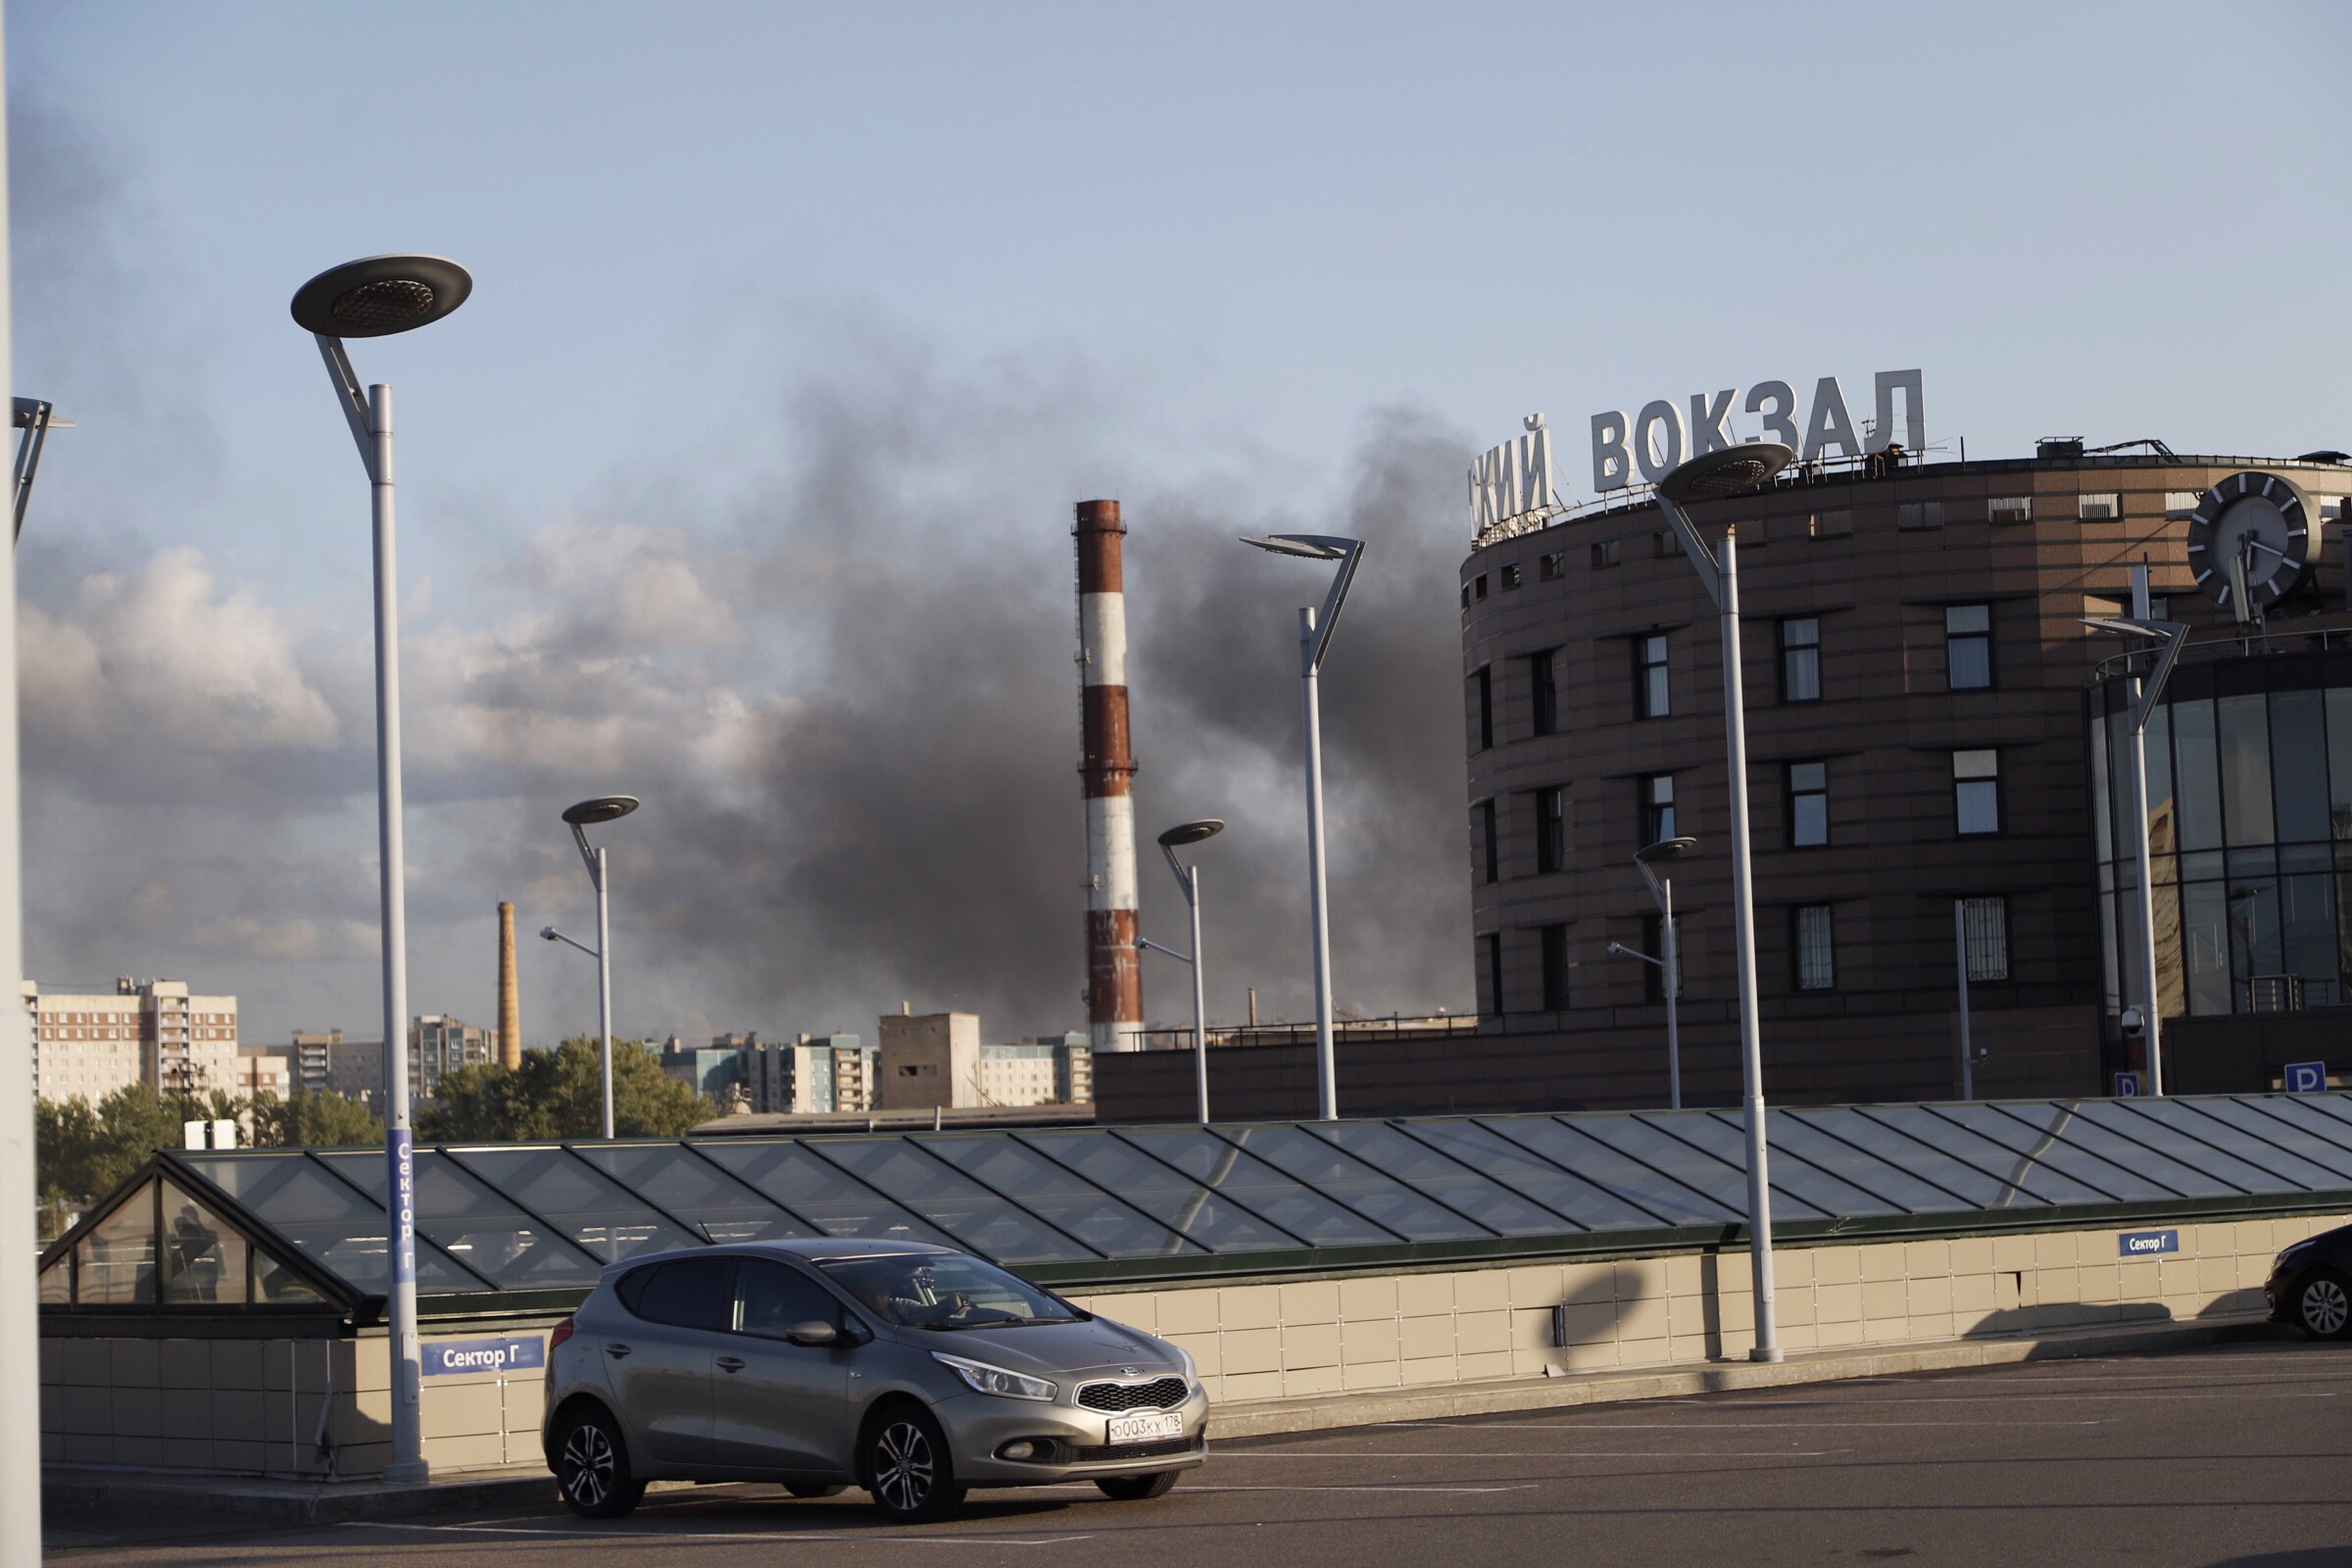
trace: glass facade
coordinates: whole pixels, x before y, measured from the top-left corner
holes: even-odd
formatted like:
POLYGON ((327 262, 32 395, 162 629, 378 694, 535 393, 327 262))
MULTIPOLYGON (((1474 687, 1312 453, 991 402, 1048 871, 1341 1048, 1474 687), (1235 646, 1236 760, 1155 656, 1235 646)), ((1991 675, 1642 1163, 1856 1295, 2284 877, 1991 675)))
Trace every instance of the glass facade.
MULTIPOLYGON (((607 1264, 654 1250, 752 1240, 822 1236, 895 1239, 956 1247, 1054 1285, 1527 1254, 1534 1240, 1563 1251, 1630 1246, 1722 1246, 1746 1216, 1743 1136, 1737 1111, 1472 1115, 1373 1121, 761 1137, 418 1150, 418 1284, 429 1316, 481 1312, 517 1294, 538 1304, 577 1301, 607 1264)), ((1773 1219, 1795 1238, 2014 1225, 2021 1210, 2068 1223, 2104 1204, 2212 1203, 2236 1214, 2271 1206, 2340 1205, 2352 1192, 2352 1095, 2320 1095, 1775 1108, 1769 1112, 1773 1219)), ((50 1310, 321 1306, 355 1310, 385 1288, 381 1155, 354 1151, 166 1152, 41 1258, 40 1298, 50 1310)))
MULTIPOLYGON (((2253 657, 2179 667, 2146 727, 2147 812, 2159 1016, 2200 1016, 2335 1006, 2352 1003, 2352 655, 2333 651, 2253 657)), ((2089 692, 2088 734, 2101 915, 2105 1004, 2109 1015, 2143 1004, 2136 869, 2132 839, 2130 682, 2115 678, 2089 692)))

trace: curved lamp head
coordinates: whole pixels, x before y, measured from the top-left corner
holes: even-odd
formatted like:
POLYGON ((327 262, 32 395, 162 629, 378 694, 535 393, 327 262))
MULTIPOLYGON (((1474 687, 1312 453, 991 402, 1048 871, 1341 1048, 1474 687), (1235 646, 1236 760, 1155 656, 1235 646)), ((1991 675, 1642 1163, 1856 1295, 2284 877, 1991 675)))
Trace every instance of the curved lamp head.
POLYGON ((559 940, 559 933, 553 926, 542 927, 540 934, 542 939, 552 942, 559 940))
POLYGON ((1243 536, 1241 542, 1271 553, 1307 559, 1330 561, 1344 560, 1357 541, 1338 536, 1306 535, 1275 535, 1271 536, 1243 536))
POLYGON ((362 259, 328 270, 304 284, 293 297, 290 311, 298 326, 325 337, 376 337, 408 331, 439 319, 457 310, 469 295, 472 283, 469 273, 453 260, 426 255, 388 255, 362 259))
POLYGON ((636 797, 612 796, 588 800, 565 808, 562 814, 566 823, 576 826, 594 825, 615 820, 636 810, 641 803, 636 797))
POLYGON ((1651 844, 1637 852, 1634 858, 1639 861, 1647 862, 1664 859, 1673 859, 1692 851, 1697 847, 1697 840, 1689 836, 1679 836, 1651 844))
POLYGON ((1669 500, 1679 504, 1701 501, 1744 493, 1766 486, 1795 456, 1791 448, 1778 441, 1743 442, 1691 460, 1680 466, 1659 480, 1656 489, 1669 500))
POLYGON ((1203 819, 1177 825, 1161 833, 1156 841, 1163 847, 1171 849, 1203 841, 1222 831, 1226 825, 1221 819, 1203 819))

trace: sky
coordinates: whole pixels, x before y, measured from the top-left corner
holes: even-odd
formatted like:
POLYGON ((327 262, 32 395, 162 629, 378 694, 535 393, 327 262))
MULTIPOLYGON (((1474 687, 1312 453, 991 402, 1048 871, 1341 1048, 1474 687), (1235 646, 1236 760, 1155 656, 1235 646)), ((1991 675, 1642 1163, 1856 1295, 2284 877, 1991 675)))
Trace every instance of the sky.
MULTIPOLYGON (((2343 275, 2347 12, 2331 5, 1968 7, 402 5, 94 4, 12 8, 7 42, 16 386, 79 422, 51 441, 22 550, 27 968, 47 987, 163 974, 240 997, 246 1040, 380 1031, 368 489, 314 347, 285 313, 301 281, 349 257, 404 250, 455 256, 477 280, 465 309, 424 332, 351 345, 361 376, 397 386, 411 1010, 495 1021, 494 904, 589 937, 593 896, 557 813, 573 799, 626 791, 646 807, 603 833, 612 855, 615 1026, 628 1035, 870 1030, 882 1010, 977 1009, 992 1040, 1083 1027, 1084 849, 1069 506, 1107 495, 1126 509, 1139 822, 1230 819, 1202 856, 1211 1017, 1309 1015, 1294 612, 1321 595, 1317 568, 1243 550, 1239 533, 1353 532, 1370 546, 1324 676, 1337 1000, 1365 1014, 1472 1005, 1455 570, 1469 544, 1464 466, 1544 410, 1575 490, 1589 415, 1733 385, 1836 375, 1862 406, 1875 370, 1920 368, 1931 443, 2005 457, 2051 433, 2267 456, 2352 445, 2343 275)), ((535 940, 520 955, 527 1042, 594 1026, 590 960, 535 940)), ((1145 859, 1143 930, 1185 945, 1173 879, 1145 859)), ((1151 1018, 1189 1023, 1184 972, 1149 957, 1151 1018)))

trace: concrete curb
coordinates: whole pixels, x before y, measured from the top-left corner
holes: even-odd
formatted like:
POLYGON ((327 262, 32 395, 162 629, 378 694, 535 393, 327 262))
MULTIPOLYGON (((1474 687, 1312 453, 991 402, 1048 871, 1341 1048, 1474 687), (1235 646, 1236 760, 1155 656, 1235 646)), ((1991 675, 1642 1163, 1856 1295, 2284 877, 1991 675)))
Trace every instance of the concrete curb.
POLYGON ((2161 1323, 2138 1328, 2109 1327, 2030 1337, 1939 1342, 1897 1347, 1807 1352, 1775 1363, 1736 1362, 1450 1385, 1218 1406, 1211 1411, 1211 1433, 1220 1439, 1323 1431, 1357 1426, 1690 1396, 1733 1390, 1779 1387, 2059 1358, 2154 1351, 2268 1336, 2269 1324, 2261 1316, 2234 1316, 2192 1324, 2161 1323))
POLYGON ((180 1473, 97 1467, 44 1466, 42 1488, 43 1508, 180 1508, 212 1514, 229 1514, 288 1524, 327 1524, 557 1502, 555 1477, 542 1466, 534 1471, 508 1470, 418 1485, 388 1485, 368 1480, 303 1482, 193 1472, 180 1473))

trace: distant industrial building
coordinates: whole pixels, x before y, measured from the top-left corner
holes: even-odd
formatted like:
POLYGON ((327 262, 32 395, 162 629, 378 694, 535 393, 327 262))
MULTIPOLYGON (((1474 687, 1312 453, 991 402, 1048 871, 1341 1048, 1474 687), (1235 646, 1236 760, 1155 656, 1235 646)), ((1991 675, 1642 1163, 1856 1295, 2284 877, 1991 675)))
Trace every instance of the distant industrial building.
POLYGON ((166 1095, 198 1094, 215 1087, 234 1089, 238 1075, 237 1000, 232 996, 195 996, 183 981, 118 978, 113 991, 43 992, 37 982, 24 981, 22 992, 33 1038, 33 1074, 36 1097, 51 1100, 83 1099, 94 1103, 126 1085, 142 1081, 166 1095))

